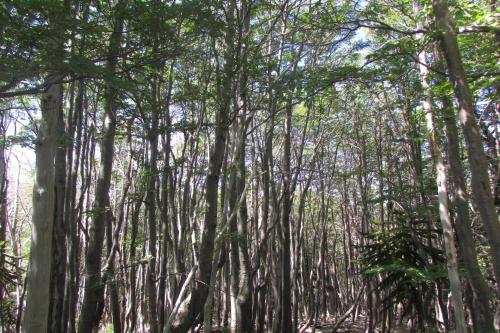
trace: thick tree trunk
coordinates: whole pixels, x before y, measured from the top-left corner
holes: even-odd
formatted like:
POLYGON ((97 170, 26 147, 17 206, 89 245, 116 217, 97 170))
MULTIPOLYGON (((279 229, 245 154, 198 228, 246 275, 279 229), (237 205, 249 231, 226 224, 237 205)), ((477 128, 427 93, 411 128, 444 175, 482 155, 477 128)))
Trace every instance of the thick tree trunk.
POLYGON ((62 84, 52 84, 44 95, 41 104, 42 117, 38 132, 36 144, 36 175, 33 193, 33 227, 31 241, 30 261, 27 276, 27 290, 26 307, 24 317, 23 331, 27 333, 44 333, 49 331, 48 324, 48 319, 50 299, 50 283, 52 259, 52 246, 55 197, 55 167, 54 163, 57 144, 57 122, 62 106, 62 84))
POLYGON ((468 197, 464 173, 459 150, 458 134, 455 117, 449 101, 443 96, 442 101, 445 114, 444 116, 450 169, 450 180, 452 185, 451 192, 452 201, 456 209, 456 222, 455 226, 458 237, 458 242, 460 250, 468 276, 467 277, 472 289, 473 307, 471 308, 475 330, 479 332, 494 332, 492 312, 489 304, 491 296, 491 292, 478 264, 476 249, 474 242, 468 205, 468 197))
POLYGON ((30 260, 27 276, 27 295, 23 331, 28 332, 39 332, 43 333, 49 331, 59 332, 62 324, 62 311, 64 295, 65 263, 65 241, 63 224, 64 218, 65 149, 64 144, 63 95, 63 86, 61 82, 64 77, 60 72, 64 59, 65 26, 64 20, 69 8, 68 0, 49 10, 49 27, 52 37, 48 45, 52 59, 52 68, 46 79, 47 89, 41 100, 41 123, 39 127, 35 150, 36 154, 36 173, 33 191, 33 206, 30 260), (58 291, 53 286, 55 280, 62 285, 58 291), (60 242, 55 248, 53 241, 60 242), (53 255, 56 255, 53 267, 53 255))
POLYGON ((497 282, 497 290, 500 295, 500 249, 500 224, 493 200, 488 173, 487 161, 484 151, 479 127, 475 118, 473 101, 458 46, 456 31, 448 10, 448 0, 433 0, 433 6, 435 21, 440 34, 441 47, 445 57, 450 78, 452 82, 459 109, 459 115, 466 143, 471 173, 472 195, 479 212, 491 249, 494 271, 497 282))

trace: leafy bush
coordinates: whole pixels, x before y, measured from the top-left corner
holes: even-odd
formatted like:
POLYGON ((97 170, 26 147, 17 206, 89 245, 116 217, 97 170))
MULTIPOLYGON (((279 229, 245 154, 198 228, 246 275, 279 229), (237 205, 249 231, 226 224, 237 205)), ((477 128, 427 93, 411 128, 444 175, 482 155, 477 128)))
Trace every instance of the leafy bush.
POLYGON ((404 212, 395 211, 393 222, 385 225, 384 231, 371 232, 366 235, 369 243, 362 248, 362 260, 366 268, 362 272, 368 279, 380 273, 381 279, 376 288, 381 291, 385 291, 383 301, 385 307, 407 300, 412 300, 428 286, 438 280, 446 278, 445 258, 442 250, 433 246, 439 238, 439 231, 429 227, 429 222, 424 219, 417 219, 404 212))

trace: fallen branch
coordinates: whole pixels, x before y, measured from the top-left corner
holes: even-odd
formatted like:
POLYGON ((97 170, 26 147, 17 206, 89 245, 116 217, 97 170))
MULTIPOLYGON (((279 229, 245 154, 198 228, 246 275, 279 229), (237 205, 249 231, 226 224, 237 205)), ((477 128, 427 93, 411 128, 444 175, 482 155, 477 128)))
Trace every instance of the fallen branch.
POLYGON ((345 313, 345 314, 340 317, 336 322, 332 329, 331 333, 336 333, 342 324, 351 314, 355 309, 360 300, 364 290, 364 285, 359 291, 354 301, 354 302, 351 306, 345 313))
POLYGON ((171 324, 173 320, 176 316, 182 302, 183 297, 187 290, 187 287, 194 276, 196 271, 198 267, 198 265, 194 265, 192 268, 181 289, 179 295, 172 311, 167 321, 165 329, 165 333, 169 333, 171 324))

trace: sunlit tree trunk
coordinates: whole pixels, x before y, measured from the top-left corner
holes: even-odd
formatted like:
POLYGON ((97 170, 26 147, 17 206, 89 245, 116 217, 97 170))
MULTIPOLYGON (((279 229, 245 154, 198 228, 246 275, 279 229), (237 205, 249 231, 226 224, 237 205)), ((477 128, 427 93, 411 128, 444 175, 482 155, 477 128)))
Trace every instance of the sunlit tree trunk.
POLYGON ((497 290, 500 295, 500 250, 500 224, 493 200, 489 177, 486 157, 484 151, 479 127, 475 118, 473 100, 461 58, 460 51, 458 47, 456 31, 448 9, 448 0, 432 0, 433 8, 436 26, 439 30, 441 46, 447 65, 449 76, 452 83, 459 109, 459 117, 462 127, 467 147, 468 157, 471 173, 472 195, 479 212, 490 245, 494 271, 497 282, 497 290))
POLYGON ((439 135, 436 128, 434 110, 432 103, 431 92, 429 81, 429 75, 427 63, 427 55, 426 51, 421 51, 418 56, 419 62, 419 68, 422 86, 426 96, 422 102, 422 105, 425 112, 427 128, 433 161, 436 172, 436 182, 438 190, 439 214, 443 231, 443 235, 448 275, 452 297, 453 308, 455 320, 455 328, 457 332, 462 333, 468 332, 465 323, 464 307, 462 299, 462 294, 458 270, 458 262, 453 229, 451 219, 448 203, 447 171, 443 161, 443 157, 439 143, 439 135))

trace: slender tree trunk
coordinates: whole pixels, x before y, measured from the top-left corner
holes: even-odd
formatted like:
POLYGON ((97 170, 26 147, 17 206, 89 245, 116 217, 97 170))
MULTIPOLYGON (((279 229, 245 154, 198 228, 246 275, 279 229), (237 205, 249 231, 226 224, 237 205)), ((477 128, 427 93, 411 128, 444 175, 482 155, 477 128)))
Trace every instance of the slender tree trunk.
MULTIPOLYGON (((250 269, 250 261, 248 252, 247 237, 247 224, 248 216, 245 198, 240 206, 236 200, 245 195, 245 163, 244 159, 245 151, 245 136, 246 130, 239 134, 239 139, 236 145, 235 150, 236 157, 234 161, 233 173, 234 181, 230 200, 231 201, 231 211, 238 212, 229 222, 230 230, 236 237, 232 239, 231 244, 231 332, 252 332, 252 307, 250 269)), ((245 116, 243 119, 241 126, 245 127, 245 116)))
MULTIPOLYGON (((107 257, 105 267, 106 268, 104 280, 108 288, 110 314, 112 318, 113 328, 114 332, 118 333, 122 332, 122 322, 121 308, 119 298, 119 281, 121 277, 117 274, 116 265, 116 255, 119 249, 120 234, 125 220, 125 206, 128 199, 128 194, 131 183, 132 155, 131 153, 128 163, 128 165, 122 189, 121 198, 116 208, 117 219, 108 219, 106 229, 107 257)), ((131 139, 130 123, 127 139, 128 146, 131 147, 131 139)), ((116 194, 114 198, 118 198, 116 194)))
POLYGON ((158 322, 156 304, 157 299, 156 286, 156 265, 157 247, 156 192, 157 190, 156 181, 158 174, 158 170, 156 166, 158 153, 158 124, 159 126, 158 104, 156 100, 158 96, 158 89, 155 77, 153 87, 153 96, 154 100, 152 114, 151 125, 149 129, 149 139, 150 149, 148 181, 148 189, 146 199, 146 205, 148 213, 148 250, 147 283, 147 297, 148 303, 149 321, 151 333, 158 333, 158 322))
MULTIPOLYGON (((67 222, 68 264, 68 272, 66 296, 67 305, 65 306, 67 314, 64 322, 67 322, 67 330, 72 333, 76 333, 76 311, 78 292, 77 284, 78 266, 78 250, 79 246, 78 233, 78 225, 77 214, 78 208, 76 205, 77 181, 79 169, 82 144, 81 143, 83 123, 83 119, 85 91, 85 83, 81 80, 78 82, 77 95, 75 102, 74 123, 71 127, 76 131, 74 148, 75 154, 74 159, 69 157, 68 161, 71 166, 71 170, 67 188, 65 213, 67 222)), ((73 154, 73 143, 67 153, 73 154)), ((86 182, 82 178, 82 183, 86 182)))
POLYGON ((421 51, 418 56, 419 60, 419 68, 422 86, 427 97, 423 100, 423 108, 426 113, 426 120, 429 139, 434 165, 436 172, 436 182, 438 190, 439 214, 443 231, 444 245, 445 249, 448 274, 452 296, 453 307, 456 326, 456 332, 463 333, 467 332, 465 321, 464 309, 460 281, 458 273, 458 262, 450 213, 448 206, 448 199, 447 176, 442 154, 439 144, 438 134, 436 130, 434 110, 432 104, 431 94, 429 80, 429 75, 427 63, 427 55, 426 51, 421 51))
POLYGON ((291 313, 292 309, 291 298, 291 253, 290 249, 291 243, 291 238, 290 234, 291 230, 290 218, 292 202, 291 193, 291 139, 292 117, 292 106, 289 102, 285 110, 285 130, 284 137, 283 160, 283 181, 282 204, 283 205, 281 218, 283 238, 281 275, 282 273, 282 297, 281 301, 282 311, 282 327, 281 332, 286 333, 292 332, 292 317, 291 313))
POLYGON ((75 109, 72 116, 72 119, 68 119, 68 132, 70 142, 67 152, 67 164, 69 168, 66 183, 65 206, 64 210, 66 223, 67 261, 67 275, 65 289, 65 301, 63 317, 63 331, 75 332, 76 300, 76 288, 75 284, 76 272, 76 250, 75 246, 78 228, 76 224, 76 192, 78 173, 78 169, 80 161, 80 144, 82 128, 83 99, 84 93, 82 81, 78 82, 75 103, 75 109), (76 145, 72 142, 76 140, 76 145))
MULTIPOLYGON (((84 296, 82 304, 78 332, 92 332, 97 329, 100 319, 98 305, 103 286, 101 278, 102 254, 106 222, 111 217, 110 207, 109 192, 114 154, 114 143, 116 128, 115 100, 117 96, 116 88, 112 86, 112 82, 107 82, 105 97, 104 121, 103 125, 100 152, 101 159, 99 172, 96 185, 94 215, 90 229, 90 238, 85 260, 85 279, 84 296)), ((108 55, 108 69, 110 73, 114 73, 117 65, 124 21, 123 13, 127 0, 120 0, 116 6, 114 16, 114 29, 110 41, 108 55)))
POLYGON ((174 61, 170 66, 167 93, 165 104, 164 126, 166 130, 166 133, 164 137, 164 166, 162 172, 162 181, 161 188, 162 206, 160 212, 162 223, 162 250, 160 266, 160 278, 158 295, 159 327, 160 332, 162 332, 165 325, 166 303, 166 289, 167 275, 168 253, 169 241, 171 242, 169 233, 170 231, 169 225, 171 220, 173 220, 173 211, 169 207, 170 200, 174 195, 174 188, 170 186, 171 170, 170 161, 171 139, 170 126, 171 128, 170 107, 173 84, 173 79, 174 61))
POLYGON ((132 213, 131 224, 132 228, 131 233, 129 261, 130 265, 131 265, 129 277, 130 282, 129 299, 129 307, 127 311, 127 315, 129 318, 129 332, 135 332, 137 329, 137 317, 138 313, 137 308, 137 292, 136 287, 137 271, 139 267, 138 263, 136 259, 136 247, 138 232, 139 217, 141 210, 143 195, 142 193, 138 199, 136 203, 132 213))
POLYGON ((229 116, 231 105, 234 71, 234 58, 235 52, 234 47, 235 21, 234 23, 235 0, 232 0, 226 10, 227 14, 228 27, 225 35, 226 45, 225 62, 223 72, 223 82, 219 88, 220 103, 220 107, 216 117, 216 122, 215 137, 210 154, 209 163, 209 172, 206 178, 205 187, 205 204, 206 202, 204 225, 202 232, 201 238, 199 262, 199 268, 195 278, 197 282, 189 297, 183 302, 179 310, 178 315, 172 325, 171 333, 186 332, 191 327, 202 310, 208 294, 214 250, 214 242, 216 233, 218 209, 217 205, 219 180, 226 147, 226 139, 230 123, 229 116))
POLYGON ((53 264, 52 267, 50 292, 51 294, 51 300, 49 308, 49 324, 50 332, 56 333, 65 331, 63 320, 63 308, 65 296, 64 289, 66 277, 66 233, 65 216, 64 207, 65 209, 66 175, 66 150, 67 140, 63 112, 62 107, 60 107, 58 116, 56 134, 58 139, 55 160, 55 198, 52 255, 53 264))
MULTIPOLYGON (((120 308, 118 297, 118 288, 116 272, 115 271, 115 254, 117 250, 118 235, 120 227, 120 222, 113 223, 114 218, 109 218, 106 222, 106 239, 107 251, 106 270, 104 274, 103 281, 107 286, 107 290, 109 299, 109 304, 113 326, 113 331, 116 333, 121 333, 120 308)), ((124 189, 122 202, 126 196, 126 191, 124 189)), ((124 203, 120 203, 119 210, 123 210, 122 205, 124 203)), ((122 215, 118 218, 121 219, 122 215)))
POLYGON ((242 64, 242 67, 239 79, 239 92, 238 97, 235 101, 235 109, 240 111, 240 116, 235 125, 235 156, 233 169, 235 173, 234 194, 235 198, 242 198, 242 203, 234 202, 233 209, 237 209, 237 213, 234 221, 234 231, 238 238, 231 243, 232 295, 231 330, 234 332, 252 332, 252 292, 250 266, 250 259, 248 251, 248 216, 245 191, 246 175, 245 169, 246 141, 248 123, 247 118, 248 114, 248 93, 247 84, 248 78, 247 49, 249 41, 250 6, 246 0, 241 0, 238 16, 243 20, 240 33, 242 41, 242 45, 239 57, 242 64))
MULTIPOLYGON (((6 142, 6 113, 2 112, 0 115, 0 271, 4 272, 5 266, 6 242, 7 220, 8 216, 7 197, 7 188, 8 182, 7 175, 7 163, 5 154, 6 142)), ((6 298, 7 289, 3 282, 0 286, 0 305, 3 305, 6 298)), ((4 322, 4 316, 0 316, 0 328, 7 329, 4 322)), ((17 256, 15 247, 17 247, 13 241, 12 245, 15 255, 17 256)), ((17 219, 17 204, 14 206, 16 207, 14 219, 17 219)), ((17 201, 17 192, 15 201, 17 201)))

